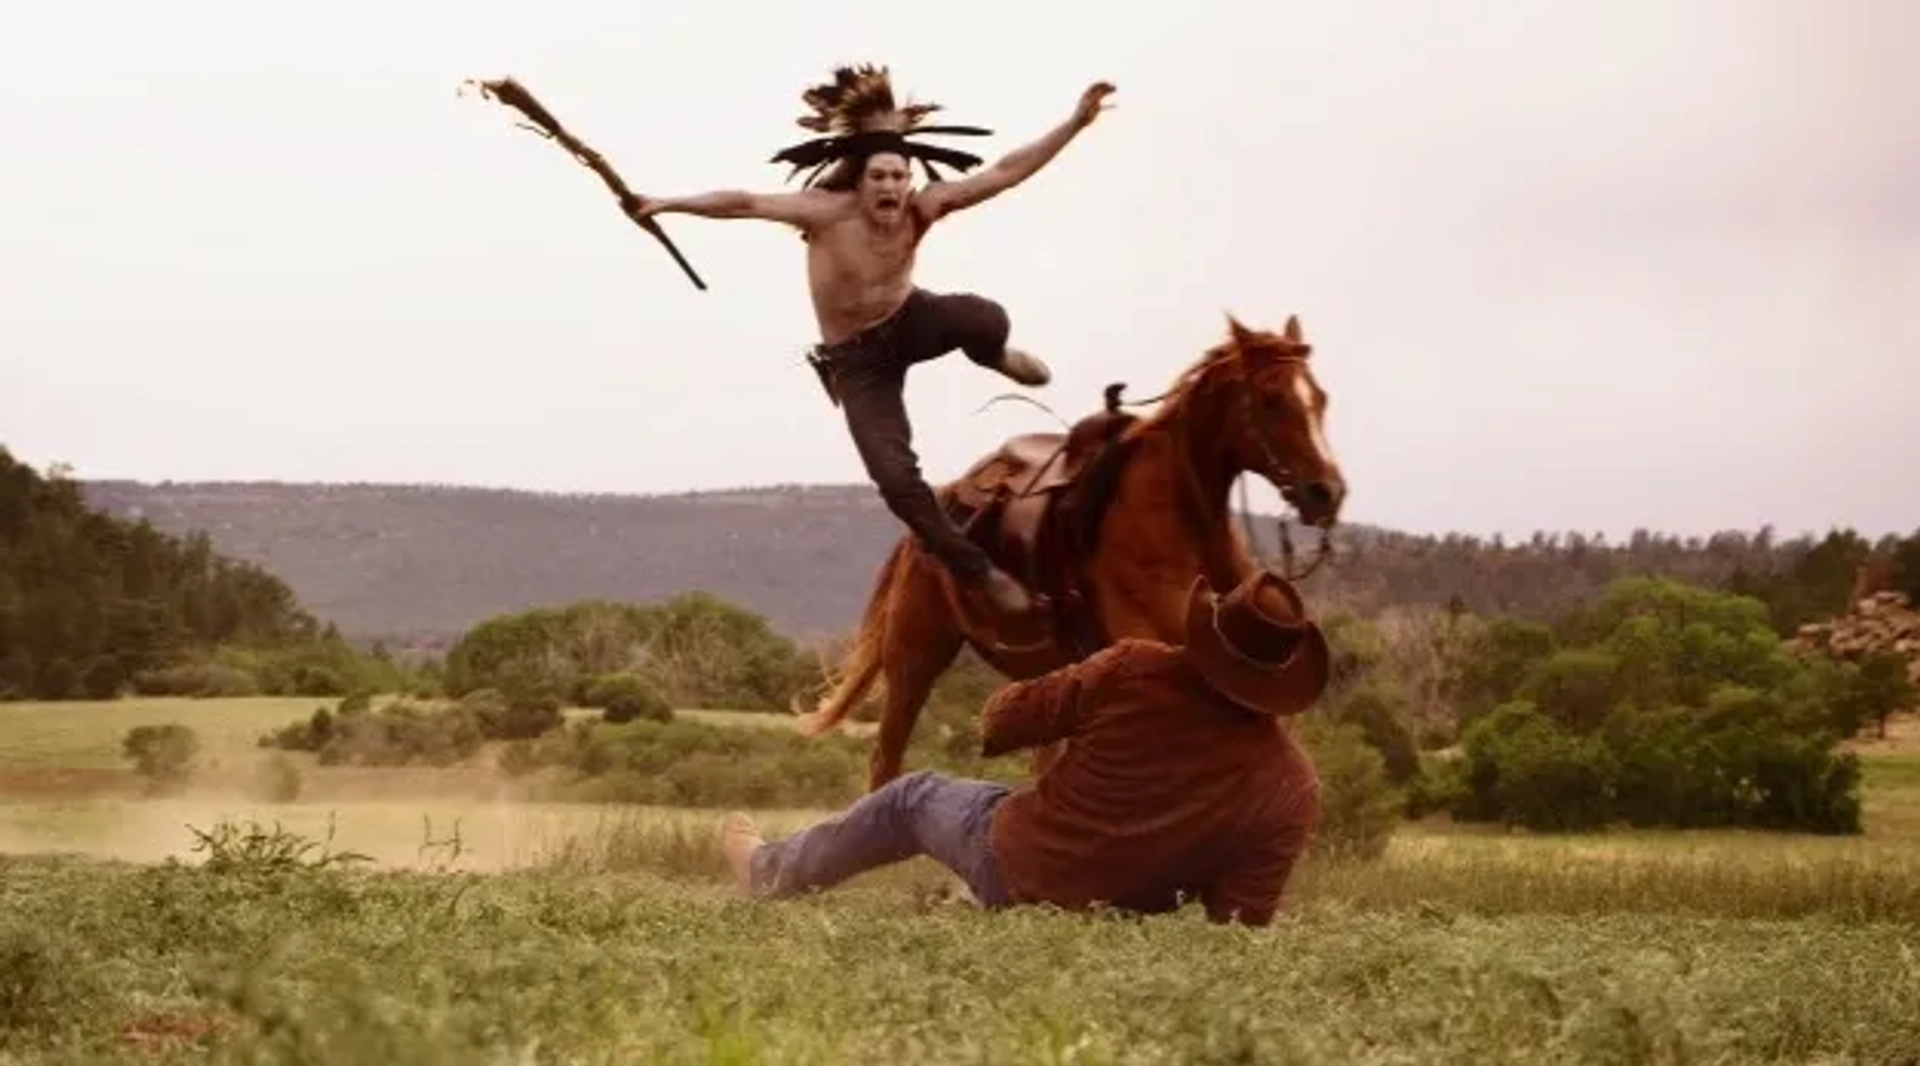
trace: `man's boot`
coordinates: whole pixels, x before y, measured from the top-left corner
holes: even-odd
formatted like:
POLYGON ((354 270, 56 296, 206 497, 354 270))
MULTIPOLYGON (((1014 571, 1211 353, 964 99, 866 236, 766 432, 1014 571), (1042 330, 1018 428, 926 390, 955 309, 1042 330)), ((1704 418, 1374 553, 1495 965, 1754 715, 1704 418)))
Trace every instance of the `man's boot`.
POLYGON ((991 365, 993 369, 1021 385, 1036 387, 1047 384, 1051 377, 1049 368, 1042 360, 1020 349, 1006 348, 998 361, 991 365))

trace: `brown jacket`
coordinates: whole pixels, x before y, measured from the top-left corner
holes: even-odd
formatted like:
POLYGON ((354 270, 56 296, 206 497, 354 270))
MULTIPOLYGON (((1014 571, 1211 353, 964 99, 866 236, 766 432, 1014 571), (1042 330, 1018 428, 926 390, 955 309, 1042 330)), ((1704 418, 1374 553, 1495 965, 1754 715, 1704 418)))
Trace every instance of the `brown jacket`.
POLYGON ((1172 911, 1186 898, 1202 900, 1210 919, 1264 925, 1273 918, 1282 892, 1320 817, 1319 782, 1310 760, 1278 718, 1249 712, 1214 693, 1176 646, 1127 639, 1065 669, 1002 688, 984 708, 983 750, 988 757, 1067 739, 1057 759, 998 806, 991 841, 1004 883, 1015 901, 1082 909, 1097 903, 1144 914, 1172 911))

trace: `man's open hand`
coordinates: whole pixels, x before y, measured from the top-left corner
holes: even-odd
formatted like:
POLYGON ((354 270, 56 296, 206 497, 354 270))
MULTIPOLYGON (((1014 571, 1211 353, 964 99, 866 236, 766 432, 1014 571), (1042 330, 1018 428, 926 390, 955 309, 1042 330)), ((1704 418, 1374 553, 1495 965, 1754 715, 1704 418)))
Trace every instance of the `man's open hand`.
POLYGON ((1115 86, 1108 82, 1102 81, 1094 84, 1084 91, 1075 110, 1074 117, 1077 124, 1083 128, 1091 124, 1098 116, 1100 112, 1111 108, 1111 104, 1103 103, 1105 97, 1115 91, 1115 86))

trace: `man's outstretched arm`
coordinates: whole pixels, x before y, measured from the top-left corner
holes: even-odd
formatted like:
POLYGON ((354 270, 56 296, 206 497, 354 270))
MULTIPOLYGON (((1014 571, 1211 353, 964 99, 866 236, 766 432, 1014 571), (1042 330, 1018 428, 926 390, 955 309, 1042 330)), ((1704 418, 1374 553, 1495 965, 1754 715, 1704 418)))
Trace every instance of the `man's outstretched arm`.
POLYGON ((991 695, 982 709, 982 756, 989 758, 1066 739, 1076 732, 1099 699, 1108 681, 1127 665, 1132 651, 1125 642, 1116 643, 1086 658, 1034 678, 1008 683, 991 695))
POLYGON ((735 190, 723 190, 683 197, 641 197, 624 207, 636 220, 662 214, 685 214, 714 219, 751 219, 784 223, 803 230, 812 230, 829 220, 835 202, 832 195, 818 190, 808 190, 792 193, 759 193, 735 190))
POLYGON ((976 205, 1022 183, 1045 166, 1107 106, 1101 102, 1115 87, 1102 81, 1086 89, 1069 118, 1036 140, 1017 149, 968 176, 930 186, 916 198, 929 222, 950 213, 976 205))

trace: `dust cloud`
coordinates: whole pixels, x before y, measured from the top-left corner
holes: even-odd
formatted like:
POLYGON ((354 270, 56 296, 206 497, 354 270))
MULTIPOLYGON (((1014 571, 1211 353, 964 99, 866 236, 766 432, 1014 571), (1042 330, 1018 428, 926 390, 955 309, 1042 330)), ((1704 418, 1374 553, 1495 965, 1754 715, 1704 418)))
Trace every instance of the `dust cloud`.
POLYGON ((318 767, 306 762, 295 764, 292 797, 270 798, 274 755, 224 761, 173 795, 145 796, 133 776, 115 776, 111 786, 23 790, 15 786, 0 794, 0 854, 64 854, 130 862, 200 861, 195 830, 208 833, 224 820, 245 831, 251 822, 270 832, 277 826, 317 843, 309 858, 328 852, 360 852, 382 868, 495 872, 529 866, 637 821, 656 826, 676 824, 696 831, 717 821, 718 812, 528 800, 523 786, 489 767, 421 768, 318 767))

